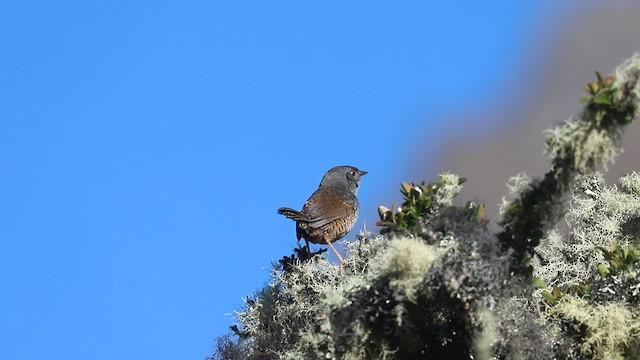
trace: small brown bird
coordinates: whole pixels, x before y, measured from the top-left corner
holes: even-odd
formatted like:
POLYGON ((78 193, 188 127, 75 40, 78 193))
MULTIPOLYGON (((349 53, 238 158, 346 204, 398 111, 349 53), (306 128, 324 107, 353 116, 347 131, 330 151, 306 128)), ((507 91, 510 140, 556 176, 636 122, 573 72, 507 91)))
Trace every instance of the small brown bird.
POLYGON ((296 221, 296 233, 298 241, 304 237, 307 250, 310 255, 309 243, 329 245, 342 263, 343 259, 332 244, 347 234, 352 228, 357 220, 359 209, 357 194, 361 178, 366 172, 351 166, 338 166, 331 169, 324 175, 318 188, 305 203, 301 211, 285 207, 278 209, 278 213, 296 221))

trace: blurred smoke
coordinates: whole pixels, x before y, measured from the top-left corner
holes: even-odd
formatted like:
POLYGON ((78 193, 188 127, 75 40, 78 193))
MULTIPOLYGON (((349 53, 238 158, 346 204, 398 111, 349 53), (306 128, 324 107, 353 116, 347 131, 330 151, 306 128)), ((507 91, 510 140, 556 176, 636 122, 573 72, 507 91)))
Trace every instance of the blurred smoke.
MULTIPOLYGON (((561 14, 541 24, 542 33, 536 36, 524 57, 524 67, 500 93, 491 95, 483 108, 465 108, 463 112, 449 116, 451 121, 465 124, 464 128, 457 127, 450 132, 439 154, 423 149, 409 158, 409 164, 425 163, 424 158, 437 159, 421 169, 414 169, 404 178, 435 180, 438 170, 449 170, 469 179, 461 198, 482 201, 487 205, 487 215, 491 218, 495 217, 500 199, 506 192, 506 183, 510 177, 522 171, 543 176, 549 165, 543 152, 544 138, 542 131, 576 114, 582 106, 579 101, 583 93, 582 86, 595 78, 596 69, 607 74, 635 52, 640 52, 640 5, 627 3, 603 6, 594 6, 587 7, 582 9, 578 14, 574 8, 562 10, 561 14)), ((611 182, 627 172, 640 170, 640 140, 640 124, 632 123, 623 137, 623 145, 625 152, 609 170, 607 181, 611 182)))

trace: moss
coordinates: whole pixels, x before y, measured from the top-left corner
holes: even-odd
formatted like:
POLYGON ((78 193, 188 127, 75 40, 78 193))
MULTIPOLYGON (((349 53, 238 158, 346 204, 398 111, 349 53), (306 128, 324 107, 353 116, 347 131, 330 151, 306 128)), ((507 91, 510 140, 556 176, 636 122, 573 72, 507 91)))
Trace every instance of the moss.
POLYGON ((476 333, 473 342, 474 356, 479 360, 489 360, 494 358, 494 344, 498 341, 499 337, 497 325, 497 319, 494 313, 485 308, 480 308, 478 314, 479 319, 478 324, 481 330, 476 333))
POLYGON ((556 161, 556 159, 571 159, 571 167, 568 169, 557 169, 564 171, 574 170, 580 173, 588 173, 594 170, 596 165, 601 164, 606 167, 609 163, 612 163, 619 154, 620 150, 615 144, 618 138, 618 132, 605 128, 600 128, 589 122, 584 119, 573 118, 566 121, 564 125, 553 128, 547 131, 547 154, 552 161, 556 161))
POLYGON ((561 236, 558 231, 551 231, 544 242, 536 248, 543 260, 536 259, 533 261, 534 275, 540 277, 550 286, 565 287, 588 280, 597 273, 598 265, 606 262, 604 254, 599 248, 609 249, 615 241, 619 246, 626 246, 635 242, 637 237, 636 226, 640 217, 640 197, 634 187, 640 183, 640 177, 635 173, 624 177, 620 180, 621 186, 605 186, 601 176, 598 173, 578 179, 571 206, 566 216, 567 224, 570 230, 566 236, 561 236))
POLYGON ((452 205, 453 199, 459 194, 462 189, 462 184, 466 179, 461 178, 456 174, 448 172, 440 172, 440 180, 438 183, 439 190, 434 193, 434 201, 438 204, 444 206, 448 206, 452 205))
POLYGON ((623 303, 615 302, 604 304, 595 304, 581 298, 572 296, 565 296, 550 312, 550 316, 556 316, 569 322, 579 333, 583 334, 583 341, 580 348, 582 355, 595 359, 605 359, 609 360, 624 359, 636 359, 640 357, 640 323, 637 309, 630 308, 623 303))
POLYGON ((446 251, 447 247, 429 245, 417 239, 400 237, 389 240, 384 249, 371 258, 365 270, 347 277, 341 285, 328 290, 322 303, 323 311, 321 326, 312 334, 306 334, 304 347, 316 349, 315 355, 329 354, 338 358, 352 358, 356 359, 369 358, 389 358, 399 346, 393 340, 407 325, 407 317, 411 315, 407 303, 415 303, 424 289, 423 283, 426 273, 442 254, 446 251), (387 337, 390 342, 384 342, 387 337))
POLYGON ((615 70, 616 84, 616 90, 614 93, 614 98, 616 102, 628 106, 635 106, 636 110, 640 107, 640 54, 637 53, 627 60, 615 70))
POLYGON ((424 242, 413 238, 399 238, 391 241, 388 249, 379 260, 377 267, 378 276, 390 278, 389 285, 394 291, 404 293, 409 301, 415 302, 417 297, 417 292, 421 290, 421 285, 428 271, 432 266, 448 249, 446 246, 437 246, 425 244, 424 242))

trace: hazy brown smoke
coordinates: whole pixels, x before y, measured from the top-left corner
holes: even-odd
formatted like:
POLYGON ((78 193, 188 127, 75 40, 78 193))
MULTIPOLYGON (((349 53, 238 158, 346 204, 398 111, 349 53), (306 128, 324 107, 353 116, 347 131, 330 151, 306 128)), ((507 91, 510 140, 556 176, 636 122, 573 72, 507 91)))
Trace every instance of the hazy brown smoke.
MULTIPOLYGON (((438 160, 437 166, 414 170, 407 179, 435 179, 439 169, 449 170, 469 179, 461 197, 486 202, 488 216, 493 217, 497 214, 497 205, 506 191, 506 183, 509 177, 525 170, 529 174, 543 175, 549 167, 543 152, 544 137, 541 131, 577 113, 581 107, 579 100, 583 93, 582 86, 588 81, 595 80, 594 71, 609 72, 635 52, 640 52, 640 5, 619 4, 607 7, 594 7, 579 14, 569 13, 554 17, 556 23, 547 23, 545 31, 533 41, 523 72, 515 77, 503 93, 492 96, 497 103, 488 102, 483 109, 467 108, 464 113, 452 115, 452 119, 462 119, 470 124, 469 130, 452 129, 451 140, 444 145, 439 154, 422 150, 409 160, 411 164, 417 164, 426 157, 438 160), (474 134, 480 126, 492 128, 492 136, 474 134)), ((625 152, 609 170, 608 181, 616 180, 621 175, 630 171, 640 171, 640 123, 632 123, 622 139, 625 152)))

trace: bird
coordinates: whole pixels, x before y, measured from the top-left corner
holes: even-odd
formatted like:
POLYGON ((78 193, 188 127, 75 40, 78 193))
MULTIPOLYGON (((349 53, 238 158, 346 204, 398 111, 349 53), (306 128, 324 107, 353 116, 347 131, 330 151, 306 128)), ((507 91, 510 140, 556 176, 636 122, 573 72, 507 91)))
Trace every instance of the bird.
POLYGON ((282 207, 277 210, 279 214, 296 221, 296 234, 298 241, 304 237, 307 251, 310 255, 309 243, 329 245, 336 254, 341 264, 343 263, 343 258, 332 244, 346 235, 356 223, 359 211, 359 205, 357 194, 360 185, 361 177, 369 173, 352 166, 336 166, 327 171, 324 175, 317 189, 303 205, 302 210, 298 211, 287 207, 282 207))

